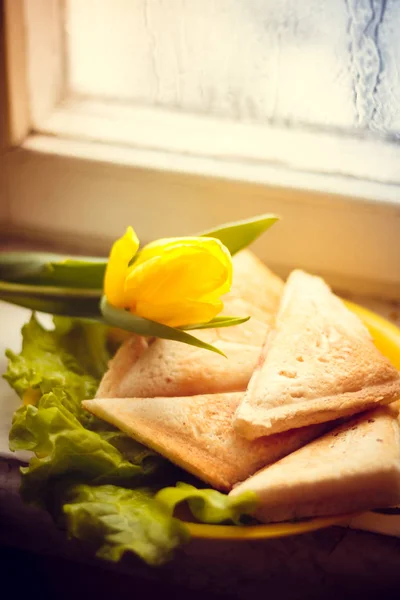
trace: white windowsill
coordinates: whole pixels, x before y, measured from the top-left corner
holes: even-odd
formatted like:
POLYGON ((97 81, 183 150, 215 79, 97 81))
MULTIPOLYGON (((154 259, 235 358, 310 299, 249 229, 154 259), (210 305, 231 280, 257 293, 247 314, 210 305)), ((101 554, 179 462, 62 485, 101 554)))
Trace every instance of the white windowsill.
POLYGON ((130 224, 134 225, 143 241, 173 235, 187 235, 225 222, 268 212, 279 213, 283 220, 254 245, 254 250, 266 263, 284 276, 296 266, 324 276, 335 287, 352 292, 390 298, 400 298, 400 266, 396 249, 400 238, 399 199, 399 186, 356 179, 339 175, 303 172, 265 163, 198 157, 180 153, 141 149, 125 146, 40 135, 27 137, 21 149, 11 152, 5 159, 6 186, 10 211, 9 229, 51 242, 62 239, 86 251, 106 251, 112 241, 130 224))
MULTIPOLYGON (((386 174, 393 179, 398 178, 398 182, 376 181, 369 178, 359 178, 334 171, 332 166, 325 172, 318 171, 316 163, 309 163, 309 172, 298 165, 288 165, 278 160, 253 160, 242 156, 210 154, 198 155, 187 152, 178 152, 171 148, 147 148, 131 143, 125 145, 106 142, 103 136, 103 143, 98 139, 85 139, 84 135, 79 139, 79 129, 54 129, 52 135, 30 135, 22 145, 22 149, 48 154, 101 162, 106 164, 165 171, 173 173, 182 173, 205 177, 213 177, 242 182, 249 182, 257 184, 304 190, 337 195, 336 201, 340 202, 342 196, 350 197, 355 200, 400 204, 400 153, 396 158, 399 162, 398 169, 386 174)), ((54 120, 62 117, 56 114, 54 120)))

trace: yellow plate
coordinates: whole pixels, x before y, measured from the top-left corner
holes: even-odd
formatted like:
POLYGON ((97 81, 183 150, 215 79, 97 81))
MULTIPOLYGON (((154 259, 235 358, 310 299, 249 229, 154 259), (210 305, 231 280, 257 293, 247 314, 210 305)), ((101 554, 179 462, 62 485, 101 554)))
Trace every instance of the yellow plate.
MULTIPOLYGON (((186 522, 192 537, 197 538, 220 540, 225 539, 240 540, 281 538, 313 531, 329 527, 333 525, 344 525, 357 515, 341 515, 329 517, 320 517, 294 523, 279 523, 248 526, 232 526, 203 524, 186 522)), ((400 329, 382 317, 368 310, 353 303, 346 301, 345 303, 364 323, 368 328, 378 349, 387 356, 395 367, 400 370, 400 329)))

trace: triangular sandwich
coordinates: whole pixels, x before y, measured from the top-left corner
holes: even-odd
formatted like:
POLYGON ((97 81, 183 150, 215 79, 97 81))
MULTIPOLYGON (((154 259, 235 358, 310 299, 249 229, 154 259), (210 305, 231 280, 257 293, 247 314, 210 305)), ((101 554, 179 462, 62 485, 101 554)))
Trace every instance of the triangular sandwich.
POLYGON ((160 453, 179 466, 203 480, 215 488, 227 491, 235 484, 246 479, 262 467, 290 453, 325 431, 325 426, 316 426, 297 430, 249 442, 236 433, 232 426, 232 418, 237 407, 242 398, 243 393, 228 393, 181 397, 129 398, 99 399, 84 401, 83 406, 98 417, 114 425, 135 439, 160 453))
POLYGON ((208 351, 177 342, 160 339, 152 341, 148 344, 131 339, 125 342, 113 358, 97 392, 97 397, 128 397, 181 396, 208 393, 239 391, 245 390, 259 358, 261 349, 278 308, 283 282, 275 275, 249 251, 244 250, 233 257, 234 270, 232 289, 225 297, 223 314, 239 316, 252 316, 249 321, 241 325, 225 328, 193 331, 194 335, 219 348, 226 354, 227 358, 208 351))
POLYGON ((358 416, 272 465, 265 468, 232 490, 232 495, 251 490, 259 496, 259 505, 255 517, 264 522, 276 522, 308 517, 346 514, 376 508, 389 507, 400 503, 400 429, 396 411, 390 407, 382 407, 358 416))
POLYGON ((236 414, 235 426, 240 433, 250 439, 347 416, 391 402, 400 397, 400 377, 396 369, 376 348, 367 329, 356 315, 350 311, 338 297, 334 295, 322 279, 296 269, 289 276, 283 294, 274 329, 269 334, 258 365, 251 379, 245 397, 236 414))

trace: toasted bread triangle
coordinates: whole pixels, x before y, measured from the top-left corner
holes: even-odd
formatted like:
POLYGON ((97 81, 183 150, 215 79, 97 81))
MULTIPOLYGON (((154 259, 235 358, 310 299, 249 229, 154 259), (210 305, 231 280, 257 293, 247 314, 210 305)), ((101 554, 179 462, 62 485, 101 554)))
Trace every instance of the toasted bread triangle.
POLYGON ((230 490, 235 483, 242 481, 262 467, 290 453, 325 431, 325 427, 317 426, 300 429, 282 434, 249 442, 236 433, 232 426, 232 418, 242 397, 243 393, 228 393, 183 397, 129 398, 99 399, 84 401, 83 406, 92 413, 119 428, 137 440, 145 444, 204 481, 221 490, 230 490))
POLYGON ((230 494, 239 494, 244 491, 252 490, 259 496, 259 506, 256 515, 263 522, 284 521, 304 517, 338 515, 369 509, 392 506, 400 503, 400 429, 396 411, 390 407, 382 407, 357 416, 288 456, 270 466, 265 468, 235 488, 230 494))
POLYGON ((243 401, 238 409, 234 423, 239 433, 250 439, 351 415, 374 407, 379 404, 387 404, 400 397, 400 380, 399 373, 375 346, 367 329, 355 314, 351 312, 320 278, 295 270, 289 277, 284 290, 274 330, 270 332, 263 350, 259 364, 252 377, 243 401))
POLYGON ((180 396, 211 393, 244 391, 256 366, 262 347, 278 308, 284 282, 275 275, 250 251, 244 250, 233 257, 234 270, 232 289, 224 298, 224 315, 251 316, 249 322, 233 327, 193 331, 194 335, 222 350, 228 358, 197 348, 173 341, 158 339, 148 344, 132 337, 122 345, 110 363, 108 372, 104 376, 97 393, 96 397, 133 397, 180 396))

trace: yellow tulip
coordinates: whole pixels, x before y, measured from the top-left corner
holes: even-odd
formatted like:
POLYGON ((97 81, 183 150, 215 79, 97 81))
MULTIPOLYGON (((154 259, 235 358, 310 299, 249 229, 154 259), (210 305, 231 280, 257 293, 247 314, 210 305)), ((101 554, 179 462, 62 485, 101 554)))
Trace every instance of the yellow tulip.
POLYGON ((140 251, 132 265, 128 265, 138 250, 137 238, 132 228, 128 228, 126 234, 115 243, 111 251, 105 278, 105 294, 110 304, 122 308, 126 308, 136 315, 174 327, 208 322, 224 309, 221 297, 230 290, 232 279, 232 266, 231 255, 225 246, 217 239, 204 237, 189 237, 161 239, 147 245, 140 251))
POLYGON ((110 254, 105 275, 104 288, 107 299, 112 305, 121 308, 125 308, 125 295, 124 291, 125 281, 128 270, 129 263, 136 254, 139 247, 139 241, 135 232, 132 227, 128 227, 125 234, 113 244, 110 254))

